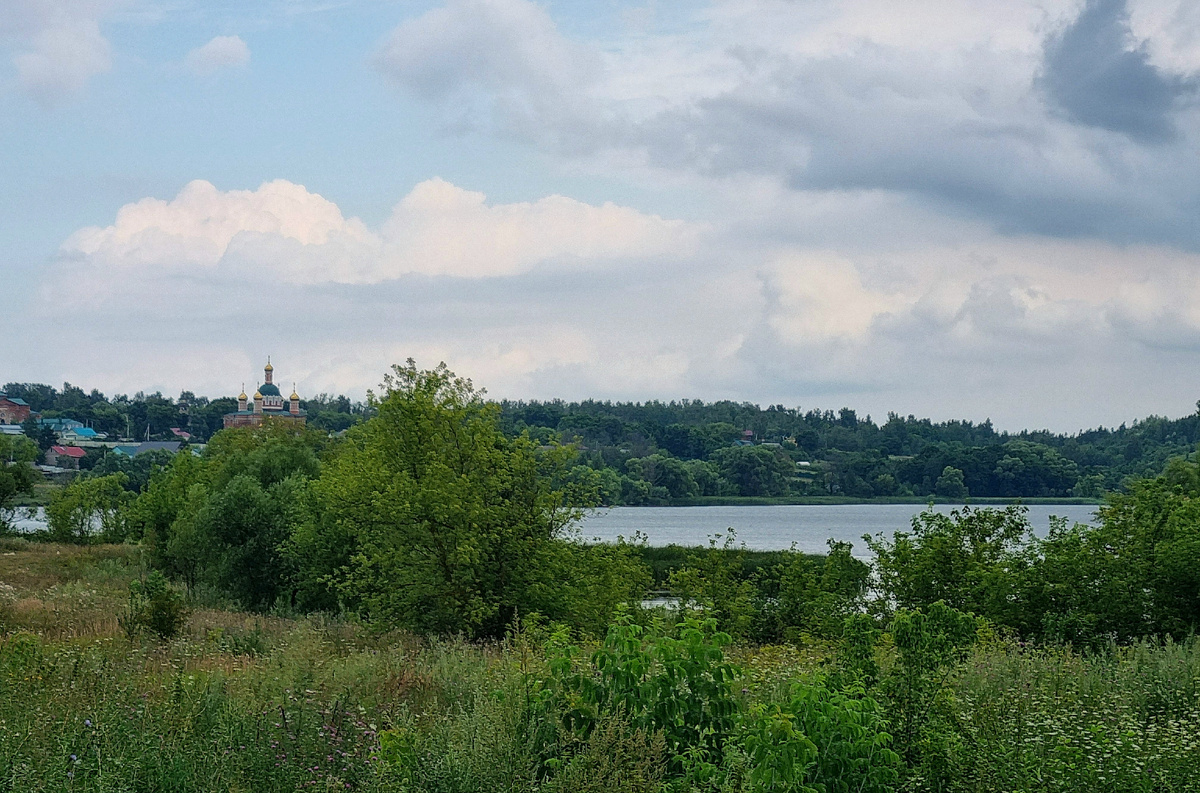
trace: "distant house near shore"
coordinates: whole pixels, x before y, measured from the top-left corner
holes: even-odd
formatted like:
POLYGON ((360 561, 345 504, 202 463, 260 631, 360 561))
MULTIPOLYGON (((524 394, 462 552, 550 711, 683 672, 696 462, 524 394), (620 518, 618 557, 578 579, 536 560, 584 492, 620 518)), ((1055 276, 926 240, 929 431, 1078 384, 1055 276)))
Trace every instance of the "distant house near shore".
POLYGON ((47 428, 57 434, 61 434, 69 430, 83 428, 86 426, 81 422, 73 419, 65 418, 44 418, 40 417, 35 420, 39 428, 47 428))
POLYGON ((65 443, 94 442, 106 437, 104 434, 97 432, 93 429, 81 426, 71 428, 59 433, 59 439, 65 443))
POLYGON ((112 449, 113 454, 124 456, 132 458, 145 453, 156 451, 165 451, 174 454, 178 452, 182 444, 177 441, 147 441, 139 444, 119 445, 112 449))
POLYGON ((85 449, 73 446, 53 445, 45 454, 46 465, 65 469, 78 469, 80 460, 87 454, 85 449))

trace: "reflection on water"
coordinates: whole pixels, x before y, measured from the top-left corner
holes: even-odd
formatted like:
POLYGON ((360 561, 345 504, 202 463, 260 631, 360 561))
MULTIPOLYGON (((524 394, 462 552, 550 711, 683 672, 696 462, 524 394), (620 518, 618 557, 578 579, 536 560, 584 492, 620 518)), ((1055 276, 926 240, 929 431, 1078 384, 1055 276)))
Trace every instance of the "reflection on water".
POLYGON ((47 526, 44 507, 21 507, 13 510, 8 515, 4 515, 17 533, 32 533, 46 529, 47 526))
MULTIPOLYGON (((725 535, 730 528, 736 531, 736 542, 754 550, 784 550, 794 546, 803 553, 825 553, 827 539, 853 542, 856 556, 868 556, 862 535, 887 534, 909 528, 913 517, 925 509, 925 504, 858 504, 850 505, 727 506, 701 507, 618 507, 594 512, 582 522, 581 531, 585 540, 615 541, 619 535, 629 539, 640 532, 651 546, 675 544, 687 546, 706 545, 710 536, 725 535)), ((1065 517, 1069 522, 1093 523, 1095 505, 1036 505, 1028 507, 1028 518, 1036 534, 1043 536, 1048 532, 1051 516, 1065 517)), ((951 505, 937 505, 937 511, 947 513, 956 507, 951 505)))

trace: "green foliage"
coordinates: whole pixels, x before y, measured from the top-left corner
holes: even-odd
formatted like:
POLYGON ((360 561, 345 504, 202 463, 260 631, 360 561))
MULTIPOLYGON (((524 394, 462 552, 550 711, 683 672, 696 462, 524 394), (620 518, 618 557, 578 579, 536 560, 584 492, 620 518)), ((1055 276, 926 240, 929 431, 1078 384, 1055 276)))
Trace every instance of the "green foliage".
POLYGON ((794 553, 780 578, 776 600, 778 611, 779 635, 796 640, 807 634, 825 639, 835 639, 841 634, 844 621, 864 608, 870 580, 870 566, 852 555, 852 544, 829 540, 829 551, 817 568, 807 558, 794 553))
POLYGON ((560 569, 564 556, 556 540, 580 514, 579 508, 596 503, 595 491, 560 483, 572 450, 557 447, 542 450, 527 438, 506 438, 499 429, 497 408, 485 402, 469 381, 455 377, 445 366, 421 372, 411 360, 385 377, 383 397, 370 396, 378 415, 350 431, 314 488, 316 512, 311 523, 298 533, 292 546, 303 579, 314 582, 307 596, 319 600, 323 581, 327 592, 381 624, 423 632, 499 636, 518 613, 543 612, 554 619, 560 581, 547 577, 547 569, 560 569))
POLYGON ((55 492, 46 510, 49 538, 55 541, 80 544, 99 542, 121 542, 127 537, 127 508, 134 498, 126 488, 127 479, 122 472, 98 477, 78 477, 61 490, 55 492))
POLYGON ((758 591, 754 585, 744 574, 746 550, 735 545, 736 534, 730 529, 721 547, 716 544, 719 537, 710 537, 708 549, 693 549, 689 551, 684 566, 670 573, 668 582, 670 590, 679 598, 681 607, 698 609, 714 620, 721 630, 740 638, 749 637, 760 611, 760 604, 756 602, 758 591))
POLYGON ((32 465, 38 458, 38 448, 33 442, 22 436, 0 435, 0 534, 10 529, 9 521, 12 502, 20 494, 32 492, 36 472, 32 465))
POLYGON ((940 496, 952 499, 965 499, 970 494, 966 485, 963 471, 952 466, 946 466, 937 480, 935 484, 934 492, 940 496))
POLYGON ((191 588, 204 583, 249 608, 261 610, 292 594, 296 568, 284 549, 296 528, 308 518, 308 480, 320 474, 319 450, 328 442, 322 434, 268 422, 264 427, 225 430, 214 437, 201 458, 180 454, 155 474, 129 510, 131 535, 141 536, 150 550, 151 564, 183 579, 191 588))
POLYGON ((795 463, 780 449, 761 446, 736 446, 717 450, 711 456, 722 477, 736 487, 740 496, 778 496, 788 493, 789 481, 795 474, 795 463))
POLYGON ((942 601, 954 608, 984 615, 997 623, 1028 631, 1035 616, 1028 607, 1028 578, 1025 573, 1033 562, 1029 555, 1036 548, 1024 507, 1014 505, 1001 509, 975 509, 968 507, 945 514, 929 508, 913 518, 911 532, 894 532, 892 539, 864 537, 875 556, 874 568, 881 596, 902 608, 921 608, 942 601))
POLYGON ((941 600, 954 608, 979 614, 998 626, 1025 637, 1099 649, 1111 642, 1126 643, 1143 637, 1170 635, 1178 640, 1200 627, 1200 465, 1175 459, 1159 477, 1131 482, 1128 493, 1111 495, 1107 504, 1099 510, 1099 525, 1073 525, 1055 520, 1046 539, 1034 538, 1022 507, 956 510, 947 515, 930 509, 914 518, 911 531, 867 540, 876 557, 874 569, 880 596, 878 607, 922 608, 941 600))
POLYGON ((90 476, 103 476, 119 473, 126 475, 125 487, 132 492, 140 493, 146 488, 155 472, 162 468, 170 466, 176 457, 192 456, 186 448, 177 455, 165 450, 158 450, 147 452, 132 457, 107 452, 90 469, 90 476))
POLYGON ((698 752, 705 762, 719 763, 725 745, 735 726, 738 707, 732 683, 739 670, 726 660, 722 648, 731 642, 729 635, 716 631, 715 621, 688 619, 679 625, 676 636, 659 629, 646 630, 623 615, 611 626, 605 639, 584 666, 575 662, 578 651, 560 631, 549 648, 549 677, 542 692, 542 708, 559 715, 566 731, 586 738, 605 717, 620 716, 648 734, 661 734, 677 773, 682 769, 680 758, 687 752, 698 752))
POLYGON ((186 623, 188 612, 183 595, 173 588, 164 576, 158 571, 151 571, 144 581, 131 581, 128 608, 120 620, 130 640, 142 632, 151 632, 160 639, 170 639, 177 635, 186 623))
POLYGON ((831 689, 820 683, 799 683, 793 686, 790 700, 784 704, 755 705, 743 720, 741 739, 751 764, 749 779, 754 791, 794 791, 802 793, 885 793, 894 789, 899 778, 900 756, 890 748, 891 740, 881 706, 859 689, 849 693, 831 689))
POLYGON ((948 725, 954 721, 948 683, 976 640, 980 622, 974 615, 965 614, 938 600, 925 610, 900 610, 893 616, 889 631, 895 653, 894 665, 881 680, 879 688, 888 701, 888 716, 895 733, 897 747, 910 766, 923 765, 928 773, 947 774, 946 759, 959 736, 948 725))

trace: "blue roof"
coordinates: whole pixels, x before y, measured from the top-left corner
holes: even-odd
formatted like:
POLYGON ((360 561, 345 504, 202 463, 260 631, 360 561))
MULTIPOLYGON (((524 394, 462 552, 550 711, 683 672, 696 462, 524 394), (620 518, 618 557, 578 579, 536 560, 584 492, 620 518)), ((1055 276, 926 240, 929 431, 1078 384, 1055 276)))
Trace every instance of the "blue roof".
POLYGON ((37 422, 39 425, 63 430, 75 428, 84 427, 83 423, 73 419, 65 418, 38 418, 37 422))
POLYGON ((28 403, 22 399, 4 396, 5 395, 0 394, 0 398, 7 399, 7 401, 11 402, 18 405, 24 406, 28 406, 28 403))
POLYGON ((78 427, 71 430, 74 434, 85 437, 95 437, 99 434, 94 429, 85 427, 78 427))

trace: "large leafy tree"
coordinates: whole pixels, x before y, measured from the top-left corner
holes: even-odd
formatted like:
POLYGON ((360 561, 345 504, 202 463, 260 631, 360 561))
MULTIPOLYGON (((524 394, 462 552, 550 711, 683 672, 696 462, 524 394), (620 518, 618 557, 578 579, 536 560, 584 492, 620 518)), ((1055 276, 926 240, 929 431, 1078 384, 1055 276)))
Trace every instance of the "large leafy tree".
POLYGON ((36 471, 31 465, 37 459, 39 451, 37 445, 25 437, 19 436, 0 435, 0 531, 8 528, 13 501, 19 494, 32 492, 36 471))
POLYGON ((1200 465, 1179 459, 1171 461, 1163 475, 1131 483, 1128 493, 1111 495, 1108 504, 1100 510, 1100 524, 1095 527, 1058 527, 1042 545, 1043 561, 1038 570, 1047 605, 1046 632, 1049 637, 1079 642, 1126 641, 1148 635, 1186 636, 1200 627, 1200 465))
POLYGON ((1000 509, 973 509, 968 507, 945 514, 929 508, 913 518, 911 532, 895 532, 892 537, 864 537, 876 557, 874 566, 878 589, 884 603, 910 609, 926 607, 940 600, 954 608, 979 614, 1001 624, 1028 631, 1039 625, 1041 616, 1031 605, 1029 568, 1036 563, 1036 544, 1023 507, 1015 505, 1000 509))
POLYGON ((56 541, 83 544, 98 542, 121 542, 127 535, 127 509, 134 496, 128 491, 126 475, 119 472, 103 476, 84 476, 76 479, 54 495, 47 509, 49 536, 56 541))
POLYGON ((569 448, 540 448, 526 436, 509 438, 500 430, 498 406, 487 403, 469 381, 456 376, 443 364, 432 370, 419 370, 411 359, 384 378, 382 394, 368 397, 378 415, 351 430, 314 487, 316 513, 312 523, 297 535, 293 547, 310 602, 333 596, 383 624, 423 632, 499 635, 516 614, 537 611, 555 616, 566 592, 581 584, 563 557, 564 543, 557 541, 595 496, 562 475, 573 453, 569 448))
POLYGON ((151 476, 150 483, 138 497, 130 513, 130 534, 142 537, 150 549, 152 562, 191 585, 207 582, 249 608, 262 609, 290 596, 294 578, 285 547, 295 527, 305 520, 308 482, 320 474, 319 452, 328 441, 326 434, 270 421, 262 427, 224 430, 213 437, 201 458, 183 452, 151 476))

